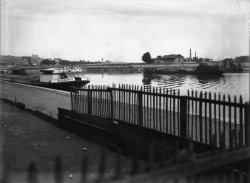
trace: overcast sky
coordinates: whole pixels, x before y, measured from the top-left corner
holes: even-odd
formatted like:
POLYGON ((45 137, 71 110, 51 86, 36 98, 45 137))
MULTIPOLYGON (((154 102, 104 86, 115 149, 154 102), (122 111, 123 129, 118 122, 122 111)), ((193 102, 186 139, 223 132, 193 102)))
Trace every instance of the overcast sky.
POLYGON ((24 55, 39 54, 39 56, 46 58, 62 58, 74 60, 77 59, 93 60, 108 59, 114 61, 141 62, 141 57, 143 53, 149 51, 152 57, 159 55, 174 54, 181 54, 185 57, 189 57, 189 49, 196 51, 198 56, 216 59, 228 57, 235 57, 241 55, 249 55, 249 43, 248 20, 249 0, 133 0, 1 0, 1 54, 24 55))

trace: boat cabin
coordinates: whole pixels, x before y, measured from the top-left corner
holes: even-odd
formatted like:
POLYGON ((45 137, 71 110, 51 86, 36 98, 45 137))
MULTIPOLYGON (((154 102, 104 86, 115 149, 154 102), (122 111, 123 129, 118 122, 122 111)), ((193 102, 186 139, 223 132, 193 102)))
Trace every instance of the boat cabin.
POLYGON ((75 78, 71 77, 68 77, 64 71, 63 73, 63 69, 57 68, 48 68, 50 69, 46 69, 40 70, 41 74, 40 75, 40 82, 45 83, 55 83, 70 82, 75 81, 75 78))

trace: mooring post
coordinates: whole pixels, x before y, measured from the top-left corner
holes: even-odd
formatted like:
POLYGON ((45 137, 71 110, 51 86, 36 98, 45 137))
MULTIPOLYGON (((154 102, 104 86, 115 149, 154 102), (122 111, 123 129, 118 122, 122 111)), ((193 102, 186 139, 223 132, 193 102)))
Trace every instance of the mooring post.
POLYGON ((88 114, 91 115, 92 115, 92 90, 89 89, 88 92, 88 114))
POLYGON ((136 94, 138 94, 138 110, 139 116, 138 115, 139 120, 138 118, 139 121, 139 126, 143 126, 143 109, 142 96, 142 92, 140 91, 136 94))
POLYGON ((181 96, 180 101, 180 136, 186 138, 187 136, 187 97, 185 96, 181 96))

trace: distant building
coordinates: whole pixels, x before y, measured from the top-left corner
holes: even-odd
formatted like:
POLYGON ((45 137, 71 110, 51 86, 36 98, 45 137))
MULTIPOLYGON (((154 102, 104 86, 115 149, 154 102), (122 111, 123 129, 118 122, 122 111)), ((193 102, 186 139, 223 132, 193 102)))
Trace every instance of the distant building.
POLYGON ((7 69, 7 71, 8 74, 19 75, 26 75, 27 73, 26 74, 26 69, 22 68, 11 68, 7 69))
POLYGON ((170 55, 165 55, 161 57, 161 56, 156 57, 158 58, 153 59, 153 63, 162 64, 178 63, 182 63, 184 61, 184 57, 182 55, 178 54, 172 54, 170 55))
POLYGON ((0 65, 18 65, 20 64, 21 58, 16 56, 6 55, 0 55, 0 65))
POLYGON ((21 61, 20 65, 32 65, 31 61, 31 57, 25 56, 21 56, 21 61))
POLYGON ((40 63, 43 59, 41 58, 36 54, 35 55, 33 54, 32 53, 31 60, 32 65, 39 65, 40 63))

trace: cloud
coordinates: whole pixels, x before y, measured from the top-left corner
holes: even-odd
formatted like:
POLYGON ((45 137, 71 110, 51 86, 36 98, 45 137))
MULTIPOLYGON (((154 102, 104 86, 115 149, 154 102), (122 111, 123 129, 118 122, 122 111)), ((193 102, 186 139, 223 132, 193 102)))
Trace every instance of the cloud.
POLYGON ((140 60, 141 54, 145 51, 150 51, 154 54, 180 53, 187 56, 189 48, 196 49, 201 56, 212 57, 216 58, 225 55, 235 56, 241 54, 247 53, 248 47, 247 43, 248 35, 247 29, 248 21, 246 18, 248 8, 244 8, 248 1, 243 0, 239 0, 240 8, 238 6, 237 1, 219 0, 175 0, 171 1, 159 0, 52 0, 6 0, 9 19, 9 38, 10 46, 8 53, 21 55, 26 54, 37 53, 45 57, 55 57, 97 59, 104 57, 111 59, 122 60, 140 60))

